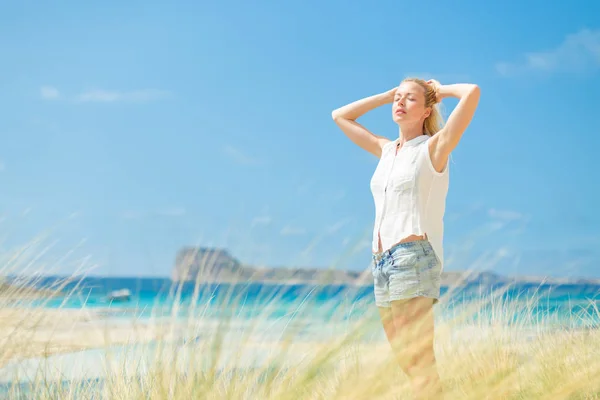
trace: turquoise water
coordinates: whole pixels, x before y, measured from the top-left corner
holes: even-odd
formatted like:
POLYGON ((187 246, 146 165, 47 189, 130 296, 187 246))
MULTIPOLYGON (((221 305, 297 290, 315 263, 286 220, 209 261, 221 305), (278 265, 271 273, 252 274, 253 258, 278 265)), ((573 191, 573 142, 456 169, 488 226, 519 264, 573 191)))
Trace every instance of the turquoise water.
MULTIPOLYGON (((218 318, 223 317, 277 319, 285 316, 308 317, 312 320, 343 320, 359 317, 374 310, 374 303, 372 286, 331 285, 241 283, 235 284, 205 284, 197 287, 191 282, 179 285, 166 278, 139 278, 87 277, 64 283, 63 293, 70 293, 37 304, 52 308, 88 308, 112 318, 144 318, 169 316, 186 317, 191 314, 218 318), (133 296, 127 301, 111 301, 107 296, 112 290, 128 289, 133 296)), ((466 310, 471 310, 470 320, 497 322, 508 324, 546 324, 571 327, 600 327, 600 285, 584 284, 543 285, 525 284, 515 284, 508 286, 472 282, 460 288, 442 288, 442 298, 438 312, 441 318, 452 318, 466 310)), ((42 287, 56 286, 66 278, 59 277, 47 277, 36 283, 42 287)))

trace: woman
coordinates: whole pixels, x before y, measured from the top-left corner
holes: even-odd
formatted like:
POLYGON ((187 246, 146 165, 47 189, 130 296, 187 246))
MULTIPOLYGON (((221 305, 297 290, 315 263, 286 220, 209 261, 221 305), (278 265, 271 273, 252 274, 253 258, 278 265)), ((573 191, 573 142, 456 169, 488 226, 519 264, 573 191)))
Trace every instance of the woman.
POLYGON ((443 267, 443 219, 449 180, 448 160, 471 121, 479 102, 480 88, 473 84, 460 84, 442 85, 436 80, 425 81, 417 78, 406 78, 398 86, 386 92, 362 99, 333 111, 332 116, 335 122, 354 143, 380 159, 371 180, 370 185, 375 204, 375 218, 372 247, 373 256, 372 265, 375 298, 385 332, 400 365, 411 381, 415 393, 428 399, 442 394, 435 359, 433 306, 439 301, 441 274, 443 267), (399 127, 399 136, 394 140, 374 134, 355 120, 373 108, 392 103, 392 117, 399 127), (446 97, 455 97, 460 99, 444 127, 436 104, 446 97))

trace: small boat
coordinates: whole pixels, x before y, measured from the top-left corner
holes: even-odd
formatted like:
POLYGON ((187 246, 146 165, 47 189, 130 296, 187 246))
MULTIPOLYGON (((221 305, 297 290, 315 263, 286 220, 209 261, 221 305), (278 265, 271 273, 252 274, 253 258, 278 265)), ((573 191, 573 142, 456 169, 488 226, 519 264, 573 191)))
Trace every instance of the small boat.
POLYGON ((126 301, 130 300, 131 296, 131 292, 127 289, 119 289, 121 290, 116 290, 109 293, 107 297, 109 301, 126 301))

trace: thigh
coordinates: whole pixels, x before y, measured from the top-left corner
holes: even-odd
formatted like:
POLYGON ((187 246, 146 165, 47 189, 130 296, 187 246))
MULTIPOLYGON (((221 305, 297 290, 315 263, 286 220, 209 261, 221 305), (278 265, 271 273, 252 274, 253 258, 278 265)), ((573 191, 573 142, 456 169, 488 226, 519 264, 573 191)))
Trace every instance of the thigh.
POLYGON ((433 347, 434 327, 434 322, 433 307, 434 299, 426 297, 416 297, 411 299, 395 301, 391 301, 391 311, 397 336, 402 341, 405 346, 409 346, 417 352, 426 351, 433 347))
POLYGON ((380 318, 385 331, 389 339, 393 338, 395 330, 394 327, 394 321, 392 311, 390 307, 377 307, 379 312, 380 318))
POLYGON ((392 312, 391 307, 378 307, 380 317, 386 337, 390 345, 394 348, 395 344, 396 337, 396 333, 393 316, 392 312))

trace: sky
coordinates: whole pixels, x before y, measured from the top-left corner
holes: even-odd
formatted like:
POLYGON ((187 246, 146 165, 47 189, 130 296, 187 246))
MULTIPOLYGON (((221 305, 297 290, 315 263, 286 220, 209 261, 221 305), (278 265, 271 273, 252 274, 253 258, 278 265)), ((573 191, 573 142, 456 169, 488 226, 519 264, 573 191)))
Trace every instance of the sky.
MULTIPOLYGON (((577 1, 549 4, 541 1, 484 3, 472 0, 434 4, 382 0, 375 3, 309 0, 301 2, 232 1, 184 2, 129 1, 37 3, 11 1, 0 4, 0 187, 0 242, 3 258, 29 261, 12 262, 18 270, 70 273, 87 267, 91 274, 118 276, 169 276, 178 250, 184 246, 213 246, 226 248, 243 263, 269 266, 368 269, 374 212, 369 182, 378 160, 349 141, 331 120, 331 111, 352 101, 393 88, 406 76, 438 79, 442 84, 475 83, 482 89, 478 111, 452 156, 445 222, 445 270, 488 269, 501 274, 600 277, 600 179, 595 167, 600 141, 597 117, 600 88, 600 35, 600 3, 577 1)), ((359 119, 369 130, 393 139, 399 135, 388 104, 359 119)), ((444 105, 446 118, 458 101, 446 98, 444 105)))

